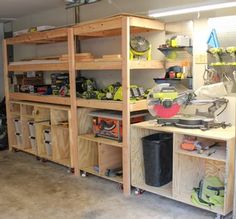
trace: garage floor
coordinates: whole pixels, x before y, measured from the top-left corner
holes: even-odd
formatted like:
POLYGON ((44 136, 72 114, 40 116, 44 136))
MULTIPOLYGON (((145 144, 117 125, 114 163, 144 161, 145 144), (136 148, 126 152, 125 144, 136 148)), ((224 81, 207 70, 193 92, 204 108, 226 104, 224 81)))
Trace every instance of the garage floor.
POLYGON ((49 162, 43 163, 35 159, 35 157, 20 152, 16 153, 5 151, 0 153, 0 219, 49 219, 53 218, 60 219, 137 219, 203 219, 214 218, 214 214, 177 202, 151 194, 146 192, 142 195, 138 196, 133 195, 129 197, 124 197, 119 189, 118 184, 93 176, 85 178, 75 177, 68 173, 66 168, 49 162))

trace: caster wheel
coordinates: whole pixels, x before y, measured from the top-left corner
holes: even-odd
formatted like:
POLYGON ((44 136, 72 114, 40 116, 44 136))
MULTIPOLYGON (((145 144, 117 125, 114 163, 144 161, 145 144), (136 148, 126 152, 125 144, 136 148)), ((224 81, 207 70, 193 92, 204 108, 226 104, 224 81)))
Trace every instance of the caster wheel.
POLYGON ((47 163, 47 159, 43 158, 41 158, 41 162, 45 163, 46 161, 47 163))
POLYGON ((19 152, 19 150, 15 148, 12 148, 12 152, 17 153, 15 152, 19 152))
POLYGON ((87 178, 87 173, 85 172, 84 172, 80 175, 85 178, 86 176, 87 178))
POLYGON ((36 160, 38 160, 39 162, 40 158, 41 157, 36 156, 36 160))
POLYGON ((70 168, 66 171, 69 173, 72 173, 73 175, 74 171, 74 168, 70 168))
POLYGON ((137 188, 136 187, 135 194, 136 195, 140 195, 144 193, 144 190, 137 188))

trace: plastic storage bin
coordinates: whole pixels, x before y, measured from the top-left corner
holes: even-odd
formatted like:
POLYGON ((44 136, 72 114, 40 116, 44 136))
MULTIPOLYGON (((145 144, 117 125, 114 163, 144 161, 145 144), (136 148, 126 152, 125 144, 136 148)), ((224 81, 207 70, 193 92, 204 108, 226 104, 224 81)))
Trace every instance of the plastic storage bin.
POLYGON ((158 133, 156 134, 150 135, 142 138, 143 148, 144 165, 145 173, 145 183, 148 185, 158 187, 162 186, 168 183, 172 180, 172 163, 173 157, 172 159, 173 151, 173 136, 172 134, 162 133, 158 133))
POLYGON ((46 152, 47 156, 50 157, 52 156, 52 147, 51 142, 47 141, 44 141, 46 152))
POLYGON ((30 139, 30 143, 31 147, 35 153, 37 150, 37 146, 35 137, 31 136, 29 137, 30 139))
POLYGON ((44 135, 44 140, 48 142, 51 142, 51 129, 45 129, 44 131, 43 129, 44 135))
POLYGON ((16 137, 16 142, 18 146, 22 146, 22 135, 19 133, 15 133, 16 137))
POLYGON ((29 121, 28 124, 30 136, 35 138, 35 134, 36 136, 35 131, 35 125, 34 121, 29 121))
POLYGON ((16 133, 21 134, 22 134, 22 129, 21 120, 17 119, 14 119, 15 129, 16 133))

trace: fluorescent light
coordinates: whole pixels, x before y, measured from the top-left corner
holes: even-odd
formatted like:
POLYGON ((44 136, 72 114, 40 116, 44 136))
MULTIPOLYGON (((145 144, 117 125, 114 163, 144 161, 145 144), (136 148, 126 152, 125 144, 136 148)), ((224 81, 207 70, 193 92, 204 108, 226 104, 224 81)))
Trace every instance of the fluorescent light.
POLYGON ((232 2, 230 2, 214 4, 199 6, 186 8, 180 9, 170 10, 162 11, 164 10, 155 11, 151 11, 149 12, 149 16, 154 17, 162 17, 174 15, 186 14, 194 12, 208 11, 218 9, 234 7, 236 6, 236 1, 232 2))

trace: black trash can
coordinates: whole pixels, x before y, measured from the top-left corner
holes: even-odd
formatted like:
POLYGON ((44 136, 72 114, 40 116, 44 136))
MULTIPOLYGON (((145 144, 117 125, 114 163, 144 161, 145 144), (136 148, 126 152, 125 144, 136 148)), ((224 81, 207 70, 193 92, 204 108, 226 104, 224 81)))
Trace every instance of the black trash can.
POLYGON ((173 135, 168 133, 156 133, 158 134, 153 134, 142 138, 143 148, 144 165, 145 173, 145 183, 148 185, 158 187, 162 186, 168 183, 172 180, 172 163, 173 157, 172 159, 173 153, 173 135))

